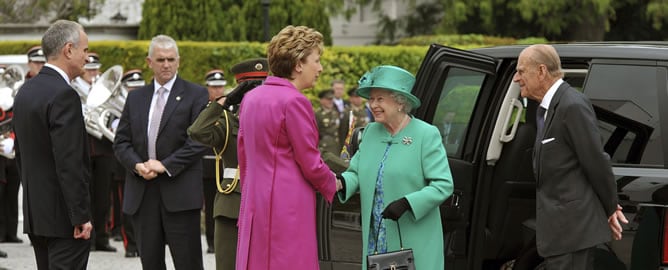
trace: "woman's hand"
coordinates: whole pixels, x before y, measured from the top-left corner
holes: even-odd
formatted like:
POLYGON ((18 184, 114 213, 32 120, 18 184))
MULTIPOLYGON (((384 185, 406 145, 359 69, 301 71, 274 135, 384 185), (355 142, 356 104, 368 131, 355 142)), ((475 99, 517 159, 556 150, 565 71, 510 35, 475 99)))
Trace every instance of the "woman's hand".
POLYGON ((391 203, 384 209, 382 213, 382 217, 394 220, 398 220, 407 210, 411 209, 410 205, 406 198, 402 197, 401 199, 396 200, 391 203))

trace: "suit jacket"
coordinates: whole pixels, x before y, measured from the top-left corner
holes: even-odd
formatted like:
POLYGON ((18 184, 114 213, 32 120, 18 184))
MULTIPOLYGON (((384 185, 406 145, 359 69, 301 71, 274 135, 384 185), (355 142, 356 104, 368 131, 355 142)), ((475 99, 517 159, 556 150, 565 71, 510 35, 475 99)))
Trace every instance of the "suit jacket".
MULTIPOLYGON (((202 168, 201 159, 206 147, 191 140, 188 136, 186 131, 207 103, 208 93, 205 88, 177 77, 165 105, 160 124, 156 142, 156 158, 161 161, 169 173, 160 174, 156 179, 151 180, 158 184, 162 197, 163 203, 168 211, 179 211, 197 209, 201 209, 203 199, 202 186, 202 168)), ((154 92, 154 82, 146 86, 129 92, 114 140, 114 151, 121 164, 127 169, 125 187, 125 195, 123 205, 123 211, 128 214, 134 214, 142 202, 146 181, 135 172, 135 164, 148 160, 148 142, 147 133, 149 112, 154 92)))
POLYGON ((612 240, 607 218, 615 211, 618 202, 616 184, 609 160, 604 152, 597 124, 597 120, 591 104, 585 95, 572 88, 569 84, 564 82, 557 90, 547 111, 543 133, 539 134, 534 147, 535 173, 537 181, 537 216, 536 223, 538 252, 543 257, 563 254, 594 246, 612 240))
POLYGON ((90 220, 90 199, 89 190, 90 168, 87 135, 82 114, 80 98, 74 89, 52 68, 45 66, 36 77, 26 81, 15 98, 13 123, 16 136, 16 159, 23 185, 23 194, 24 232, 40 236, 53 237, 72 238, 74 225, 82 224, 90 220))

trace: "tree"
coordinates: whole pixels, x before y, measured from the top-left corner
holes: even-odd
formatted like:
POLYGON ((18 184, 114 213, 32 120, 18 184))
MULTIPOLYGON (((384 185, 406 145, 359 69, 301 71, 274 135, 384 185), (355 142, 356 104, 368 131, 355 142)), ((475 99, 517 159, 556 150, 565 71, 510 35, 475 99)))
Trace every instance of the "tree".
MULTIPOLYGON (((264 41, 264 19, 261 0, 244 1, 240 0, 202 0, 182 1, 160 0, 145 0, 143 8, 142 19, 139 30, 139 39, 148 39, 160 33, 169 35, 178 40, 210 41, 264 41)), ((329 23, 329 15, 322 0, 291 1, 287 0, 271 0, 269 8, 270 35, 273 35, 288 25, 305 25, 318 30, 324 35, 326 44, 331 44, 331 27, 329 23)))
POLYGON ((60 19, 66 19, 76 21, 81 17, 91 17, 97 14, 104 3, 104 0, 0 0, 0 23, 33 23, 41 19, 51 22, 60 19))
MULTIPOLYGON (((654 30, 660 30, 663 23, 668 22, 668 3, 663 0, 544 0, 540 1, 528 0, 513 1, 509 0, 439 0, 444 6, 444 18, 439 28, 439 33, 477 32, 476 33, 517 37, 536 36, 544 36, 551 40, 588 40, 592 41, 603 40, 610 30, 612 22, 621 25, 628 23, 638 25, 638 17, 621 16, 618 12, 622 6, 635 10, 639 6, 644 6, 639 13, 647 15, 640 17, 647 22, 652 21, 654 30), (618 18, 623 18, 629 21, 619 22, 618 18)), ((645 25, 643 21, 639 24, 645 25)))

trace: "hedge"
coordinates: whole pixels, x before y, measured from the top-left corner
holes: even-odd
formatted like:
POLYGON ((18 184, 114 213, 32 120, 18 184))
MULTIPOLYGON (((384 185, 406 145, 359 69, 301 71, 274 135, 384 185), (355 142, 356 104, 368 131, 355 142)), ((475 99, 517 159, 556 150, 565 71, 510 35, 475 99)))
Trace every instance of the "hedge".
MULTIPOLYGON (((403 40, 401 46, 357 46, 347 47, 337 46, 327 47, 321 59, 323 70, 315 88, 305 91, 306 95, 315 103, 317 92, 329 88, 332 80, 341 79, 345 81, 348 88, 352 87, 365 72, 378 65, 394 65, 402 67, 415 75, 428 48, 430 43, 438 43, 462 49, 468 49, 496 45, 522 43, 524 42, 508 38, 487 37, 480 35, 458 35, 456 36, 430 36, 416 37, 403 40)), ((207 42, 177 41, 181 58, 179 71, 179 75, 184 79, 203 84, 205 73, 212 69, 217 68, 223 69, 230 86, 234 85, 234 78, 229 70, 232 65, 245 59, 251 58, 262 57, 266 55, 266 43, 248 42, 207 42)), ((145 59, 150 41, 142 40, 138 41, 90 41, 89 50, 100 54, 103 71, 113 65, 121 65, 125 69, 138 68, 143 70, 146 79, 152 78, 152 71, 147 67, 145 59)), ((0 54, 23 54, 32 46, 39 44, 39 41, 6 41, 0 43, 0 54)), ((529 42, 540 42, 545 39, 533 38, 529 42)))

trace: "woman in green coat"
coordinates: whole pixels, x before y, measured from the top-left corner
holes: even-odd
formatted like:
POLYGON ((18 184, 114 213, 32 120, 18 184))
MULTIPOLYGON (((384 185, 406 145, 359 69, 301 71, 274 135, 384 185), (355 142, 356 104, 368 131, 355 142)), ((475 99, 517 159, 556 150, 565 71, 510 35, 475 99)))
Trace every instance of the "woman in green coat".
MULTIPOLYGON (((409 115, 410 111, 420 105, 420 100, 410 93, 416 79, 409 72, 394 66, 379 66, 366 73, 359 81, 358 95, 368 99, 375 121, 366 126, 359 149, 352 158, 349 169, 340 176, 343 187, 338 194, 340 200, 344 202, 360 191, 364 258, 376 250, 380 253, 399 250, 400 246, 397 224, 400 224, 403 247, 413 249, 416 269, 439 270, 444 269, 444 254, 443 235, 439 207, 453 192, 453 182, 441 136, 437 128, 409 115)), ((363 262, 363 269, 367 269, 366 258, 363 262)))

